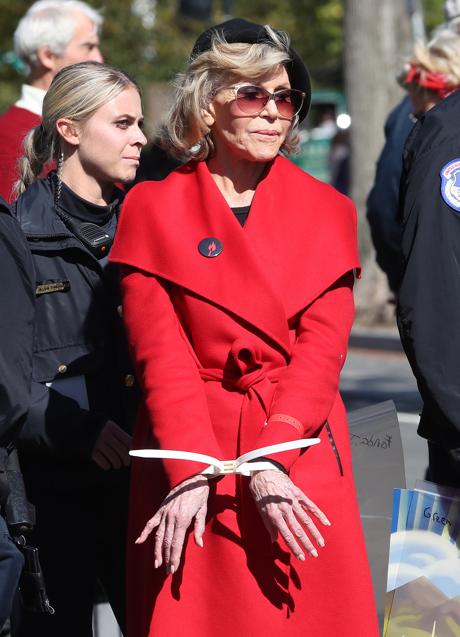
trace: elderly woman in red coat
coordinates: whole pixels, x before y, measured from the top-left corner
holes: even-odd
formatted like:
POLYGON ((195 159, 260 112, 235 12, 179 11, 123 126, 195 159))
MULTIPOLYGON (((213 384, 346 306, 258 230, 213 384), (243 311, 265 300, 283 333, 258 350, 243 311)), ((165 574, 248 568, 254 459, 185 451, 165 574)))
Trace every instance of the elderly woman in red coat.
POLYGON ((206 466, 190 459, 134 460, 132 476, 128 637, 217 637, 280 637, 378 637, 374 603, 353 481, 346 417, 338 386, 354 312, 352 289, 357 260, 355 211, 350 200, 300 170, 279 154, 295 149, 297 123, 307 114, 311 90, 307 70, 283 33, 237 19, 207 30, 196 42, 187 71, 178 79, 176 99, 166 125, 165 142, 170 150, 190 160, 162 182, 144 182, 128 193, 111 259, 123 264, 124 317, 144 396, 133 447, 194 452, 225 460, 262 447, 319 437, 320 445, 263 454, 262 467, 248 476, 229 474, 217 479, 206 466))

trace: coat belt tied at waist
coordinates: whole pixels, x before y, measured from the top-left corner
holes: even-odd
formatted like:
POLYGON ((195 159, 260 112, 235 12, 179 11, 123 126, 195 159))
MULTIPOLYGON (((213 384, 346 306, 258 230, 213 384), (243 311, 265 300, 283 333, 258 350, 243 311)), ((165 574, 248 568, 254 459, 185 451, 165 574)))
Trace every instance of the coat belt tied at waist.
POLYGON ((269 413, 273 392, 273 384, 277 382, 284 368, 268 368, 267 363, 263 361, 260 349, 256 344, 243 338, 239 338, 234 341, 230 350, 231 360, 236 368, 237 372, 216 368, 200 368, 199 372, 202 379, 206 382, 219 382, 245 394, 242 401, 239 428, 239 454, 247 452, 254 448, 256 439, 269 413))

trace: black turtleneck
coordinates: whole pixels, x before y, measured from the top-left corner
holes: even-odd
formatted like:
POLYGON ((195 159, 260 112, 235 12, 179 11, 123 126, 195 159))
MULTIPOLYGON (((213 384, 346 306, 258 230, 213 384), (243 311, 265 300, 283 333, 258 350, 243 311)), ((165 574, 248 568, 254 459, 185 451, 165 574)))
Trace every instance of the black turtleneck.
POLYGON ((232 207, 232 210, 234 214, 241 226, 244 226, 245 223, 249 214, 250 209, 250 205, 246 206, 238 207, 232 207))
MULTIPOLYGON (((117 190, 114 191, 114 200, 109 204, 104 206, 95 204, 84 199, 71 190, 63 181, 62 184, 59 205, 69 216, 82 222, 89 222, 98 226, 108 234, 113 240, 117 223, 117 211, 119 210, 121 193, 117 190)), ((56 188, 56 175, 54 173, 51 178, 54 192, 56 188)))

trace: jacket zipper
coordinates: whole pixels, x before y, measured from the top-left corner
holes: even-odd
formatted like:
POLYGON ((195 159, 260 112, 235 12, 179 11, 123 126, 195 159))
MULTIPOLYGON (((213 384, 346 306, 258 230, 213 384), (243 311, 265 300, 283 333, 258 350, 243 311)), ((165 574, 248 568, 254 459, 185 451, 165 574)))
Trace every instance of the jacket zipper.
POLYGON ((342 476, 344 475, 343 468, 343 467, 337 447, 329 424, 327 420, 325 423, 326 432, 327 430, 329 440, 335 456, 336 458, 340 474, 342 476))

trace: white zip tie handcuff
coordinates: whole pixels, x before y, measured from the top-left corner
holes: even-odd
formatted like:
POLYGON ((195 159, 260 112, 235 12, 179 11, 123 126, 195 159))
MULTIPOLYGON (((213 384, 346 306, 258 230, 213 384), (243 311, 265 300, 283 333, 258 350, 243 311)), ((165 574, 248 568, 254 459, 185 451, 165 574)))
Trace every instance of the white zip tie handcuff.
POLYGON ((320 443, 319 437, 285 442, 272 445, 256 449, 246 453, 233 460, 220 460, 214 457, 204 454, 194 452, 175 450, 149 449, 136 449, 129 452, 131 456, 142 458, 159 459, 170 459, 194 461, 210 465, 200 473, 200 474, 215 476, 234 474, 249 476, 252 472, 261 470, 274 469, 274 465, 268 461, 249 462, 252 460, 272 454, 295 449, 305 448, 320 443))

